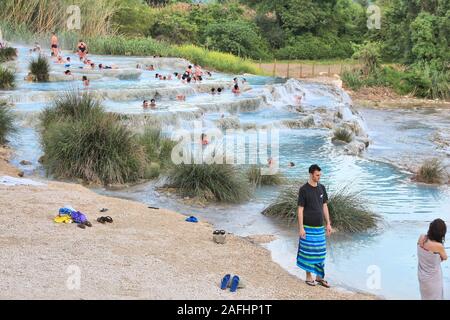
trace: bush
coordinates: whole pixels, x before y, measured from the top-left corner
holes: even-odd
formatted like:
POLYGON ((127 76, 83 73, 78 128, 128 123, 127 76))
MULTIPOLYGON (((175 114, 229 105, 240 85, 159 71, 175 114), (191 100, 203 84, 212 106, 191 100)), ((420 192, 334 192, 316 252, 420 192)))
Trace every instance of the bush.
POLYGON ((255 24, 240 20, 236 21, 218 22, 209 24, 205 30, 206 46, 214 50, 231 53, 240 57, 249 57, 255 59, 265 59, 269 58, 269 52, 267 44, 261 37, 255 24))
POLYGON ((5 47, 7 48, 0 48, 0 63, 9 61, 13 60, 17 57, 17 53, 15 48, 9 47, 5 47))
POLYGON ((41 125, 44 130, 49 127, 49 125, 55 122, 67 121, 74 120, 72 121, 80 120, 103 113, 105 112, 100 101, 91 94, 77 91, 68 91, 56 97, 56 98, 51 105, 44 109, 39 116, 41 125))
POLYGON ((249 199, 251 194, 252 189, 244 174, 231 165, 225 164, 192 164, 182 164, 174 167, 169 174, 169 181, 168 186, 179 189, 178 190, 182 196, 198 197, 208 200, 214 200, 220 202, 238 203, 249 199))
POLYGON ((0 89, 11 89, 15 87, 15 78, 14 73, 7 69, 0 66, 0 89))
POLYGON ((118 122, 116 117, 106 114, 97 114, 99 115, 78 119, 52 123, 48 129, 43 133, 42 142, 46 160, 44 164, 49 173, 54 175, 58 178, 79 178, 89 182, 107 184, 133 182, 143 177, 146 164, 144 150, 137 142, 135 136, 127 129, 118 122))
POLYGON ((50 66, 48 60, 43 55, 39 55, 38 57, 33 59, 30 63, 29 68, 30 72, 33 76, 36 81, 41 82, 48 82, 49 80, 49 76, 50 66))
POLYGON ((364 84, 363 80, 360 77, 360 72, 356 70, 345 70, 342 75, 341 78, 345 86, 353 90, 359 90, 364 84))
MULTIPOLYGON (((376 227, 378 222, 381 220, 380 216, 372 212, 365 207, 365 202, 358 193, 353 193, 348 191, 348 187, 345 186, 330 196, 328 204, 330 217, 333 228, 343 232, 354 233, 359 232, 363 232, 376 227)), ((277 217, 286 220, 289 224, 297 222, 298 216, 298 185, 291 185, 281 190, 279 196, 273 203, 263 210, 262 215, 277 217)))
POLYGON ((0 145, 5 144, 6 142, 6 137, 10 134, 15 132, 16 128, 14 124, 14 116, 12 113, 4 103, 0 102, 0 145))
POLYGON ((278 50, 275 56, 279 59, 308 59, 313 60, 320 59, 347 58, 351 57, 353 53, 353 49, 349 41, 343 41, 332 35, 321 37, 317 37, 309 33, 299 36, 291 38, 288 45, 278 50))
POLYGON ((430 159, 425 161, 420 167, 417 173, 416 172, 415 181, 422 182, 430 184, 438 184, 442 182, 444 177, 445 173, 442 163, 439 159, 433 158, 435 159, 430 159))
POLYGON ((139 138, 139 143, 143 146, 148 162, 155 163, 159 165, 160 169, 171 167, 172 163, 171 158, 171 154, 172 150, 177 143, 166 137, 164 137, 160 128, 154 128, 146 127, 144 132, 139 138))
POLYGON ((261 167, 256 165, 252 165, 247 171, 247 178, 250 183, 256 186, 260 186, 281 185, 284 181, 282 175, 279 173, 271 175, 262 175, 261 172, 261 167))
POLYGON ((159 164, 157 163, 152 163, 148 165, 147 166, 145 170, 144 177, 144 178, 149 180, 154 179, 159 177, 161 170, 161 168, 159 164))
POLYGON ((41 113, 40 118, 42 130, 41 139, 46 160, 44 164, 49 173, 54 175, 58 178, 79 178, 89 182, 108 184, 113 183, 123 183, 136 181, 144 176, 144 171, 147 165, 144 149, 138 142, 136 137, 124 126, 120 123, 117 115, 106 113, 100 103, 91 94, 72 91, 61 95, 48 107, 41 113))
POLYGON ((336 129, 335 129, 333 138, 331 139, 334 141, 339 140, 337 141, 342 141, 348 143, 350 143, 353 139, 353 135, 351 131, 345 128, 341 127, 340 127, 336 129))

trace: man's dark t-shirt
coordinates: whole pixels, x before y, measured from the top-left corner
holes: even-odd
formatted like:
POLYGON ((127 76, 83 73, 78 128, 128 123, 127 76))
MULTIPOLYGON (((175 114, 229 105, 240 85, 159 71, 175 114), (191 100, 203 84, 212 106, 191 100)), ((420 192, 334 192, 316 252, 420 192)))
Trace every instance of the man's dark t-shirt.
POLYGON ((325 187, 319 183, 317 187, 313 187, 308 182, 301 187, 299 191, 298 202, 298 206, 304 208, 303 215, 303 225, 315 227, 322 226, 324 225, 324 219, 323 204, 328 202, 328 196, 325 187))

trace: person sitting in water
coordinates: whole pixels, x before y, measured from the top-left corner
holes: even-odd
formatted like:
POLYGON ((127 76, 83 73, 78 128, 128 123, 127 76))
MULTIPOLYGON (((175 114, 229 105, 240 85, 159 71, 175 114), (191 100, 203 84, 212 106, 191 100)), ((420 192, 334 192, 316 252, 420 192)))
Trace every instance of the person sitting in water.
POLYGON ((59 64, 63 64, 64 62, 63 57, 61 56, 57 56, 57 60, 56 63, 59 64))
POLYGON ((67 68, 69 68, 71 65, 71 58, 69 57, 67 57, 65 63, 64 67, 67 68))
POLYGON ((189 65, 185 72, 185 74, 186 72, 188 76, 191 76, 193 72, 192 67, 192 65, 189 65))
POLYGON ((211 90, 211 94, 214 95, 216 94, 216 92, 215 88, 212 88, 211 90))
POLYGON ((143 105, 142 105, 144 109, 148 109, 149 108, 149 104, 148 100, 144 100, 143 103, 143 105))
POLYGON ((179 101, 185 101, 186 100, 186 96, 182 94, 180 94, 176 96, 176 99, 179 101))
POLYGON ((203 72, 200 66, 199 65, 195 65, 195 69, 194 76, 195 74, 195 79, 199 81, 202 81, 203 72))
POLYGON ((155 99, 151 99, 150 103, 150 107, 153 109, 157 108, 156 107, 156 100, 155 99))
POLYGON ((210 71, 206 71, 207 75, 210 77, 212 77, 212 73, 210 71))
POLYGON ((247 81, 245 77, 244 79, 243 77, 242 82, 243 85, 247 83, 247 81))
POLYGON ((222 92, 222 88, 218 88, 217 90, 217 94, 219 94, 219 96, 222 92))
POLYGON ((298 95, 295 95, 295 99, 296 103, 297 106, 301 106, 302 102, 302 96, 298 95))
POLYGON ((161 80, 165 80, 163 81, 167 80, 167 76, 163 76, 163 79, 161 80))
POLYGON ((445 222, 441 219, 435 219, 430 223, 428 231, 426 235, 421 235, 417 243, 418 267, 418 278, 420 287, 420 291, 422 300, 444 300, 444 294, 443 277, 441 263, 448 259, 444 244, 446 232, 447 230, 445 222))
POLYGON ((240 89, 238 85, 239 84, 235 84, 232 90, 233 93, 236 94, 240 94, 240 89))
POLYGON ((169 74, 167 77, 168 80, 172 80, 172 75, 169 74))
POLYGON ((157 73, 155 75, 156 80, 157 79, 161 76, 157 73))
POLYGON ((295 167, 295 166, 294 162, 289 162, 288 165, 289 168, 295 167))
POLYGON ((204 146, 209 144, 209 142, 206 134, 204 133, 202 133, 201 136, 201 144, 204 146))
POLYGON ((147 70, 150 71, 154 71, 155 70, 154 65, 150 65, 151 66, 147 67, 147 70))
POLYGON ((83 84, 85 88, 88 88, 90 84, 90 82, 87 77, 88 76, 83 76, 82 78, 83 84))
POLYGON ((67 70, 63 73, 66 75, 72 75, 70 70, 67 70))
POLYGON ((105 69, 112 69, 112 67, 111 66, 107 66, 102 64, 98 64, 100 65, 98 66, 100 70, 105 69))
POLYGON ((188 77, 186 80, 187 83, 190 84, 192 79, 191 77, 188 77))
POLYGON ((52 32, 51 41, 51 51, 53 52, 54 56, 58 56, 59 51, 58 46, 58 39, 55 32, 52 32))
POLYGON ((95 64, 93 63, 91 63, 90 66, 93 71, 95 68, 95 64))
POLYGON ((238 84, 238 79, 236 76, 234 79, 233 77, 233 82, 234 84, 238 84))

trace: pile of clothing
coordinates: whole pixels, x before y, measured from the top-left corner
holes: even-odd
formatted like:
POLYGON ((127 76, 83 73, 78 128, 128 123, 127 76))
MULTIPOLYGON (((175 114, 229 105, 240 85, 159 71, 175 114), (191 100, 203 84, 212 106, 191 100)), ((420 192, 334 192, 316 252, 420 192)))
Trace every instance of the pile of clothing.
POLYGON ((57 215, 53 220, 57 223, 77 223, 82 229, 85 226, 91 227, 92 226, 90 222, 88 220, 85 214, 81 213, 81 212, 76 210, 70 206, 65 206, 59 209, 58 217, 57 215))

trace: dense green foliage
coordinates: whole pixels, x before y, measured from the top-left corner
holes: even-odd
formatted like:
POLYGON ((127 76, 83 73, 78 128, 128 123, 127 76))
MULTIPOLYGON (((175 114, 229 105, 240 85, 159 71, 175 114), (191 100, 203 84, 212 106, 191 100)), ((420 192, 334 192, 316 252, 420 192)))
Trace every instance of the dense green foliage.
POLYGON ((244 201, 249 200, 252 190, 251 186, 247 180, 245 174, 235 167, 228 164, 181 164, 173 167, 169 173, 169 181, 168 186, 176 188, 181 195, 185 196, 194 197, 211 201, 237 203, 244 201))
POLYGON ((0 101, 0 145, 6 143, 6 139, 8 135, 15 132, 17 128, 15 127, 14 122, 14 116, 13 114, 6 104, 0 101))
POLYGON ((69 92, 58 98, 53 105, 44 110, 41 116, 41 139, 45 156, 44 165, 48 172, 58 178, 79 178, 89 182, 106 184, 113 183, 123 183, 136 181, 143 177, 147 164, 144 148, 139 143, 137 138, 131 131, 121 124, 118 117, 113 114, 106 113, 99 102, 88 93, 69 92))

